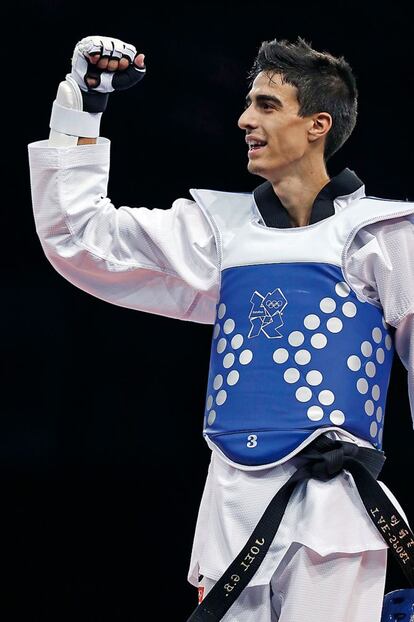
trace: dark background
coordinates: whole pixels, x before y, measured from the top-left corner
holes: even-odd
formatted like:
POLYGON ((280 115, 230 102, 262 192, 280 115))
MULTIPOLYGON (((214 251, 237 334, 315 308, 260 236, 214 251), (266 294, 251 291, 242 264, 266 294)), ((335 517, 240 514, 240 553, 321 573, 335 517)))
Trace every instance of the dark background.
MULTIPOLYGON (((72 49, 79 39, 90 34, 110 35, 133 43, 146 54, 147 75, 141 84, 130 91, 112 96, 101 124, 101 135, 112 139, 109 195, 115 205, 169 208, 176 197, 189 197, 188 187, 250 192, 262 180, 247 173, 244 137, 237 124, 247 90, 246 74, 263 39, 304 37, 318 49, 345 56, 355 71, 360 93, 358 125, 348 142, 327 165, 331 177, 347 166, 365 180, 367 195, 413 200, 412 163, 412 59, 411 24, 403 7, 376 4, 252 2, 248 4, 122 3, 98 4, 75 1, 46 0, 8 5, 4 21, 3 54, 3 210, 1 280, 3 290, 2 339, 3 381, 0 423, 1 511, 3 522, 0 561, 4 575, 1 585, 0 614, 3 620, 46 621, 185 620, 196 604, 196 590, 186 582, 194 527, 210 454, 201 435, 212 326, 179 321, 110 305, 74 288, 53 269, 43 254, 32 218, 27 143, 47 138, 51 106, 58 83, 70 69, 72 49), (144 615, 146 605, 154 612, 144 615), (23 106, 16 114, 14 103, 23 106)), ((411 480, 413 439, 405 370, 396 355, 390 385, 384 439, 387 460, 380 478, 391 488, 412 521, 411 480)), ((390 558, 386 591, 408 586, 396 563, 390 558)))

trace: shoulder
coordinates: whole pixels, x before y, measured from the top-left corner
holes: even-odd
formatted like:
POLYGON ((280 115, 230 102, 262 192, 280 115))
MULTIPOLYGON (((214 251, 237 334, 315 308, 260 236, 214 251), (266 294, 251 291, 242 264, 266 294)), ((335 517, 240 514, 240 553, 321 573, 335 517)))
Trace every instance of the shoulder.
MULTIPOLYGON (((414 265, 412 261, 414 245, 414 202, 404 201, 391 201, 392 205, 397 209, 388 210, 378 216, 371 222, 366 222, 356 234, 352 251, 359 248, 361 253, 367 252, 376 266, 380 265, 395 278, 397 273, 400 275, 408 270, 413 273, 414 265)), ((389 202, 389 200, 375 197, 372 199, 379 202, 389 202)))
POLYGON ((202 211, 211 222, 213 227, 217 227, 218 230, 242 226, 247 221, 252 218, 254 206, 253 195, 251 192, 247 193, 207 189, 197 189, 191 188, 190 192, 202 211))
POLYGON ((367 215, 373 215, 363 224, 362 229, 374 232, 392 230, 396 227, 409 230, 414 222, 414 201, 398 199, 391 199, 373 196, 365 196, 360 199, 363 210, 367 212, 367 215))
POLYGON ((405 265, 410 258, 414 247, 414 202, 368 196, 360 199, 360 205, 364 213, 363 217, 347 249, 347 256, 351 261, 352 265, 358 264, 363 271, 367 272, 369 267, 373 267, 379 263, 392 271, 392 266, 405 265))
POLYGON ((242 192, 228 191, 213 189, 207 189, 191 188, 189 191, 191 195, 196 201, 200 202, 207 202, 217 200, 224 202, 230 202, 245 199, 251 200, 253 196, 253 192, 242 192))
POLYGON ((380 197, 372 195, 366 195, 359 198, 362 202, 378 206, 378 207, 382 206, 386 207, 387 206, 394 207, 398 211, 404 211, 412 209, 414 210, 414 201, 407 200, 409 198, 404 199, 396 198, 390 198, 380 197))

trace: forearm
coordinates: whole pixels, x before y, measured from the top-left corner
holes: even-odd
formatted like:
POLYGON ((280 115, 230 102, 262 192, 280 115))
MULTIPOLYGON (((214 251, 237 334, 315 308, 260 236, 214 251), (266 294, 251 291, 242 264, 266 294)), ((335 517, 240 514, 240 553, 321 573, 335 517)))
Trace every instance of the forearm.
POLYGON ((95 138, 79 137, 78 140, 77 144, 79 145, 90 144, 96 144, 97 139, 95 138))
POLYGON ((100 121, 102 113, 89 113, 82 110, 82 106, 80 92, 78 86, 71 80, 66 79, 60 83, 58 89, 55 100, 53 104, 50 122, 50 131, 48 144, 52 147, 70 147, 78 145, 91 144, 96 144, 99 135, 100 121))

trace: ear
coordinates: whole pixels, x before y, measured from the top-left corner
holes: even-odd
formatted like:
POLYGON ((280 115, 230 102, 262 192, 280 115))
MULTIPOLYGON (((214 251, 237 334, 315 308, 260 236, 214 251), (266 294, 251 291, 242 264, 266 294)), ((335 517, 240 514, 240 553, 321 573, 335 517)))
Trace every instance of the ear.
POLYGON ((311 117, 313 121, 311 126, 309 129, 309 138, 310 142, 312 142, 319 139, 327 134, 332 126, 332 118, 330 114, 326 112, 320 112, 311 117))

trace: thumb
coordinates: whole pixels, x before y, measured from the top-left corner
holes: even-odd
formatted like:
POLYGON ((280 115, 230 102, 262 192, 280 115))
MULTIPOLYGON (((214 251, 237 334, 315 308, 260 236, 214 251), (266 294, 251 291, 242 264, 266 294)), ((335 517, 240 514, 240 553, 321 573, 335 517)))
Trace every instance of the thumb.
POLYGON ((141 53, 137 55, 134 60, 134 64, 136 65, 140 68, 144 68, 145 64, 144 65, 145 54, 141 53))

